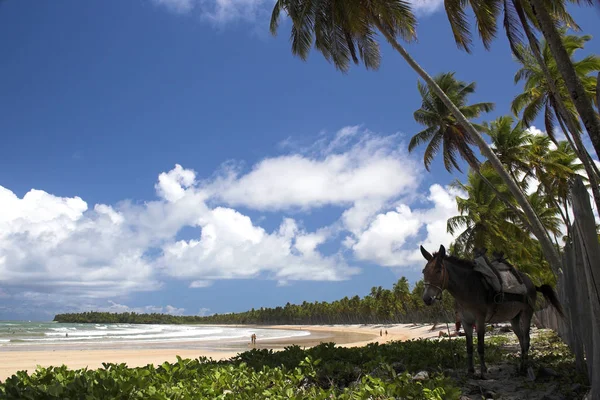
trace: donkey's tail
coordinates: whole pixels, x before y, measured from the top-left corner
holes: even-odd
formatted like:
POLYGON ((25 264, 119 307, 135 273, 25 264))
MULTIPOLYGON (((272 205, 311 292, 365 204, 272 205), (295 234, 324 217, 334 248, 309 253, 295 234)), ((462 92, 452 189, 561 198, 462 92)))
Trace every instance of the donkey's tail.
POLYGON ((544 284, 538 287, 535 287, 536 291, 542 293, 545 298, 549 301, 559 314, 560 316, 564 317, 564 314, 562 306, 559 301, 557 296, 555 292, 550 285, 544 284))

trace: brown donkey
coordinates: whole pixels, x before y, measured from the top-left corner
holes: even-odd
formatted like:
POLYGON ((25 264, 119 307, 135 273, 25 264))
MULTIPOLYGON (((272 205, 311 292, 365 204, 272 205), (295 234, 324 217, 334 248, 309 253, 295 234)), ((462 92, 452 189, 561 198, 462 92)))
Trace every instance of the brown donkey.
POLYGON ((423 270, 425 288, 423 295, 423 300, 426 305, 432 305, 435 299, 441 298, 443 290, 447 290, 456 300, 458 312, 462 321, 465 332, 468 360, 468 373, 474 373, 473 354, 473 323, 477 326, 478 350, 482 376, 487 370, 484 360, 484 346, 485 324, 504 322, 510 320, 513 330, 517 336, 520 344, 521 354, 520 373, 526 372, 527 360, 530 343, 530 326, 536 300, 537 292, 541 292, 562 317, 562 308, 553 289, 547 283, 537 288, 532 282, 528 275, 517 271, 527 289, 527 296, 505 293, 502 301, 497 304, 494 300, 494 293, 483 281, 482 274, 474 270, 474 262, 447 255, 444 246, 440 246, 440 250, 432 255, 421 246, 421 253, 428 262, 423 270))

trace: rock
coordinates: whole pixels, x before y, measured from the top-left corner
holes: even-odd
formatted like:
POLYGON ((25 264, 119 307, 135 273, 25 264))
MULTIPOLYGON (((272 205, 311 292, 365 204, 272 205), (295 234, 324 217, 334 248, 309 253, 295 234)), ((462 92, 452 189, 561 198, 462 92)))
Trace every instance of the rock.
POLYGON ((429 375, 427 371, 421 371, 414 375, 412 380, 421 381, 429 379, 429 375))
POLYGON ((459 379, 460 377, 460 373, 456 370, 452 369, 448 369, 444 371, 444 374, 449 377, 455 379, 459 379))
POLYGON ((504 333, 512 332, 512 331, 511 327, 507 326, 502 326, 499 330, 504 333))
POLYGON ((572 385, 570 389, 571 391, 576 393, 582 390, 582 385, 578 383, 576 383, 572 385))
POLYGON ((565 400, 567 399, 563 396, 559 394, 554 394, 556 395, 545 395, 539 400, 565 400))
POLYGON ((556 377, 560 375, 557 372, 550 368, 546 367, 541 367, 538 371, 538 378, 545 377, 556 377))
POLYGON ((490 390, 486 390, 484 393, 485 398, 487 399, 489 398, 494 399, 496 395, 496 393, 494 391, 490 390))
POLYGON ((502 370, 502 368, 497 366, 489 366, 488 369, 487 373, 492 375, 500 373, 502 370))
POLYGON ((532 367, 531 366, 527 368, 527 375, 530 381, 535 381, 536 378, 535 373, 532 367))
POLYGON ((391 366, 396 373, 398 374, 402 373, 406 371, 406 368, 403 363, 399 362, 395 362, 391 364, 391 366))
POLYGON ((230 390, 224 390, 223 393, 225 395, 234 393, 230 390))

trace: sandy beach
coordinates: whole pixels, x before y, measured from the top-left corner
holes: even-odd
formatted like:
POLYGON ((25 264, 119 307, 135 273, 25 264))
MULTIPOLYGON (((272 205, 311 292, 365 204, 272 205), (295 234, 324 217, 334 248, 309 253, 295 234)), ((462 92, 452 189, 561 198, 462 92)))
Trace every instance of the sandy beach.
MULTIPOLYGON (((239 353, 253 348, 249 342, 245 344, 220 346, 216 344, 211 350, 193 348, 193 342, 172 344, 172 348, 146 349, 100 349, 88 350, 84 349, 36 350, 13 350, 0 352, 0 381, 4 380, 20 370, 34 371, 37 365, 45 366, 58 366, 64 364, 73 369, 82 368, 100 368, 103 362, 124 363, 131 367, 144 366, 148 364, 159 365, 165 361, 174 362, 177 355, 183 358, 197 358, 203 356, 217 360, 231 358, 239 353)), ((295 344, 305 347, 317 345, 322 342, 334 342, 338 345, 349 347, 362 346, 374 342, 383 343, 388 341, 407 340, 424 337, 438 337, 438 330, 431 331, 431 325, 395 324, 393 325, 293 325, 259 326, 264 329, 284 329, 309 331, 310 335, 305 336, 258 341, 254 348, 270 348, 277 350, 295 344)))

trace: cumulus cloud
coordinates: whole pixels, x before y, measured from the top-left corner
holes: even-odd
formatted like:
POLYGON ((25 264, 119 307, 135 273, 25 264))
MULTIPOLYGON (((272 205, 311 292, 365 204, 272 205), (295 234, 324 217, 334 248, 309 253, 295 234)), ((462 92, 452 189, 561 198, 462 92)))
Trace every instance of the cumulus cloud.
POLYGON ((431 14, 441 9, 443 4, 443 0, 408 0, 412 5, 413 9, 417 15, 426 15, 431 14))
POLYGON ((178 13, 186 13, 191 11, 195 7, 196 1, 194 0, 152 0, 155 4, 166 7, 169 10, 178 13))
POLYGON ((416 172, 421 167, 402 150, 395 136, 382 137, 356 127, 347 127, 337 132, 331 143, 319 143, 317 150, 308 155, 294 154, 264 159, 256 165, 247 174, 241 174, 234 168, 228 167, 219 179, 206 188, 215 197, 233 206, 244 206, 259 210, 284 210, 295 207, 303 209, 328 205, 356 205, 360 210, 354 210, 346 218, 346 222, 354 227, 361 224, 387 200, 411 192, 418 184, 416 174, 406 172, 416 172), (350 136, 360 138, 350 143, 347 140, 350 136))
POLYGON ((158 290, 166 277, 187 281, 190 288, 202 290, 218 279, 264 278, 287 284, 296 280, 336 281, 350 278, 360 271, 344 255, 345 249, 322 251, 323 245, 345 230, 356 236, 357 248, 364 259, 376 256, 367 239, 386 224, 377 213, 400 199, 407 199, 417 190, 420 167, 402 151, 398 135, 380 136, 360 127, 347 127, 310 147, 294 153, 264 159, 245 171, 238 165, 229 163, 208 179, 198 179, 195 171, 176 164, 173 169, 159 174, 155 187, 157 199, 142 203, 125 200, 114 204, 88 205, 80 196, 60 197, 34 188, 20 198, 9 189, 0 186, 0 282, 2 297, 21 299, 29 305, 50 304, 63 310, 70 304, 99 304, 107 299, 122 298, 133 293, 158 290), (332 206, 340 219, 332 225, 308 231, 301 219, 286 216, 291 209, 296 217, 324 206, 332 206), (235 208, 240 206, 269 213, 281 219, 278 227, 268 230, 235 208), (185 227, 199 228, 199 236, 188 240, 176 240, 178 232, 185 227))
POLYGON ((39 190, 31 190, 20 199, 10 190, 0 187, 0 209, 4 210, 0 215, 0 283, 6 286, 25 284, 36 291, 45 292, 50 288, 61 293, 100 297, 140 290, 154 290, 160 286, 153 278, 151 266, 141 257, 143 250, 132 237, 130 230, 122 225, 123 217, 109 206, 99 204, 92 211, 80 197, 66 198, 58 197, 39 190))
POLYGON ((400 135, 381 136, 359 126, 348 126, 331 135, 323 134, 314 144, 283 155, 266 158, 246 168, 237 163, 228 163, 206 177, 201 177, 193 170, 177 164, 169 171, 159 173, 155 185, 156 199, 142 203, 125 200, 114 204, 88 205, 80 196, 60 197, 34 188, 20 198, 7 188, 0 186, 0 297, 22 302, 22 309, 34 309, 43 304, 48 311, 82 311, 92 309, 120 311, 184 313, 183 309, 170 306, 129 307, 123 304, 132 293, 159 290, 165 278, 181 280, 191 289, 202 290, 223 279, 271 279, 283 286, 299 280, 337 281, 351 278, 361 271, 356 264, 366 262, 391 267, 421 266, 418 243, 434 248, 453 240, 446 232, 446 219, 456 214, 455 191, 433 184, 425 196, 419 196, 420 164, 406 154, 400 135), (333 217, 333 224, 307 229, 303 217, 326 206, 333 217), (253 219, 239 207, 260 212, 278 220, 276 227, 264 228, 262 219, 253 219), (178 233, 188 226, 200 231, 196 237, 178 240, 178 233))
POLYGON ((194 280, 196 281, 192 281, 189 286, 191 288, 203 288, 210 287, 213 283, 212 281, 206 280, 194 280))
POLYGON ((109 300, 107 301, 109 306, 100 306, 94 305, 92 306, 88 305, 82 306, 82 311, 87 309, 95 311, 115 313, 133 312, 141 314, 157 313, 175 315, 183 315, 186 309, 182 308, 178 308, 170 305, 164 307, 151 305, 139 307, 132 307, 109 300))
POLYGON ((262 272, 269 278, 279 280, 325 280, 332 281, 345 279, 358 272, 358 269, 350 267, 340 258, 333 256, 325 257, 315 250, 316 245, 325 239, 313 234, 308 234, 299 230, 295 221, 291 219, 284 219, 278 229, 269 233, 262 228, 253 224, 250 218, 230 208, 217 207, 201 220, 202 234, 200 240, 179 241, 164 247, 164 254, 158 261, 169 275, 179 278, 192 278, 200 276, 208 280, 258 277, 262 272), (299 240, 299 249, 295 244, 295 239, 299 240))
POLYGON ((189 188, 195 181, 195 171, 183 169, 180 164, 176 164, 174 169, 166 173, 161 173, 158 178, 159 182, 155 185, 158 195, 162 198, 170 202, 175 202, 181 199, 185 194, 185 189, 189 188))
POLYGON ((249 21, 254 21, 260 16, 267 22, 269 13, 275 2, 274 0, 152 0, 156 5, 164 7, 168 10, 180 14, 185 14, 193 12, 197 12, 207 20, 220 25, 240 20, 249 21))
POLYGON ((458 214, 455 197, 459 193, 452 189, 435 184, 430 187, 427 202, 431 207, 412 210, 407 204, 400 204, 393 210, 384 213, 378 214, 368 228, 356 236, 347 238, 346 245, 352 249, 358 259, 371 262, 390 267, 411 267, 419 264, 421 256, 419 251, 413 240, 410 241, 411 245, 406 247, 409 239, 415 239, 424 228, 426 235, 422 243, 427 248, 438 248, 440 244, 448 245, 455 239, 446 231, 446 223, 447 219, 458 214))
MULTIPOLYGON (((156 5, 164 7, 169 10, 178 14, 185 14, 193 12, 197 12, 207 20, 218 25, 222 25, 238 21, 254 22, 257 21, 268 21, 270 14, 275 3, 275 0, 152 0, 156 5)), ((443 4, 442 0, 408 0, 412 5, 414 12, 421 15, 427 15, 439 10, 443 4)))

